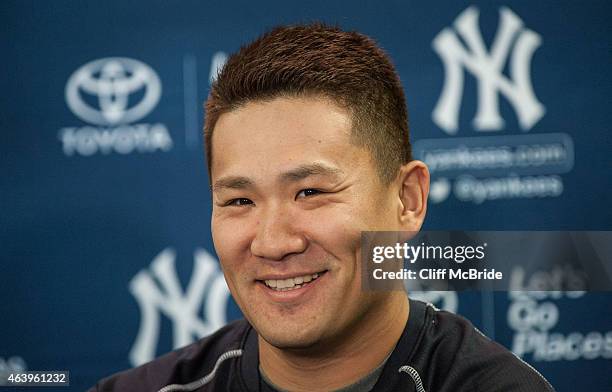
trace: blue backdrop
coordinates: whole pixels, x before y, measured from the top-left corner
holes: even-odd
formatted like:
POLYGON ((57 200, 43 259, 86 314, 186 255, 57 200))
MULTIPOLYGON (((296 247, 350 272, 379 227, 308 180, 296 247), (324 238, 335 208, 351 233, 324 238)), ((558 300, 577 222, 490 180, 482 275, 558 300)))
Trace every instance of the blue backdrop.
MULTIPOLYGON (((94 2, 5 1, 1 6, 0 147, 1 262, 0 267, 0 370, 70 370, 73 390, 83 390, 103 376, 144 362, 205 335, 241 315, 227 293, 210 238, 210 198, 202 147, 203 104, 216 71, 229 54, 273 25, 321 20, 371 35, 392 56, 406 90, 415 154, 432 168, 432 193, 425 229, 512 230, 612 230, 610 128, 611 3, 602 1, 508 1, 277 2, 114 1, 94 2)), ((467 316, 488 335, 503 343, 543 373, 559 391, 612 391, 609 374, 612 362, 612 297, 607 293, 557 293, 535 294, 430 292, 413 294, 467 316)))

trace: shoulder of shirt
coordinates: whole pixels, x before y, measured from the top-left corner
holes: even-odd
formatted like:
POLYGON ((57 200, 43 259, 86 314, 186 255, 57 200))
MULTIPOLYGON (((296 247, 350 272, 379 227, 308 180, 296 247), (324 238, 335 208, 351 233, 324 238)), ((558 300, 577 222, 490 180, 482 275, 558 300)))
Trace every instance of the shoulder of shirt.
POLYGON ((455 389, 469 391, 487 391, 496 390, 530 392, 555 391, 549 382, 536 370, 505 347, 486 336, 464 317, 447 311, 439 310, 429 304, 426 311, 426 327, 424 333, 424 339, 421 344, 426 350, 434 350, 448 359, 450 365, 444 364, 448 379, 463 383, 466 388, 455 389))
POLYGON ((191 344, 163 355, 149 362, 134 368, 116 373, 101 380, 87 392, 118 391, 156 391, 170 384, 187 384, 195 381, 203 375, 214 375, 218 362, 242 355, 242 345, 245 337, 251 326, 245 319, 239 319, 221 328, 212 334, 191 344))

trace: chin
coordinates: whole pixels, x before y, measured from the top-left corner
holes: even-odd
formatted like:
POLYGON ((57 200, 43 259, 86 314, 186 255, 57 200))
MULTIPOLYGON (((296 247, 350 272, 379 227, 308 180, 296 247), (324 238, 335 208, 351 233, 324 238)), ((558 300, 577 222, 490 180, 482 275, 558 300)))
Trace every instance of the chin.
POLYGON ((279 323, 273 326, 269 326, 266 328, 255 328, 263 339, 271 345, 279 349, 305 349, 315 347, 321 340, 321 334, 311 330, 306 330, 303 328, 289 328, 291 327, 284 328, 285 326, 279 323), (282 331, 278 328, 283 328, 282 331))

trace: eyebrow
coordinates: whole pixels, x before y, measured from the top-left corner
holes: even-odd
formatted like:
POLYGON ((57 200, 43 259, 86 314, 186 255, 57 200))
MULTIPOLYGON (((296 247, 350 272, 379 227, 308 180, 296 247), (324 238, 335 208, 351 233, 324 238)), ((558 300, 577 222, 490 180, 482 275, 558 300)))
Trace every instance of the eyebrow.
POLYGON ((318 175, 332 177, 336 178, 341 176, 343 173, 340 169, 333 167, 327 165, 322 163, 313 163, 309 164, 301 165, 289 171, 283 173, 279 176, 283 180, 291 182, 296 182, 304 179, 308 177, 318 175))
MULTIPOLYGON (((297 167, 279 175, 280 180, 290 182, 297 182, 312 176, 326 176, 331 177, 334 179, 341 177, 344 172, 337 168, 321 163, 314 163, 297 166, 297 167)), ((231 176, 222 178, 216 181, 215 182, 212 188, 213 192, 223 189, 244 189, 254 186, 254 182, 247 177, 241 176, 231 176)))
POLYGON ((233 176, 229 177, 221 178, 214 183, 212 188, 213 192, 218 191, 222 189, 244 189, 250 187, 254 185, 252 181, 246 177, 238 176, 233 176))

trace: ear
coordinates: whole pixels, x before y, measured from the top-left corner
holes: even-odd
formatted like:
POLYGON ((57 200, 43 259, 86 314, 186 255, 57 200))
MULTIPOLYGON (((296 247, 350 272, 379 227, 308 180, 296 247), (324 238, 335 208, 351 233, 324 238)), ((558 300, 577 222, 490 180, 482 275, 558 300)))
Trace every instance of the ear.
POLYGON ((430 177, 428 169, 424 162, 414 160, 400 167, 399 174, 397 180, 399 184, 399 197, 400 201, 399 222, 401 230, 406 231, 415 232, 419 231, 425 218, 427 207, 427 200, 429 191, 430 177))

